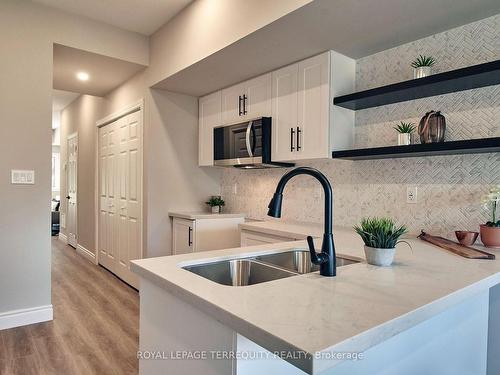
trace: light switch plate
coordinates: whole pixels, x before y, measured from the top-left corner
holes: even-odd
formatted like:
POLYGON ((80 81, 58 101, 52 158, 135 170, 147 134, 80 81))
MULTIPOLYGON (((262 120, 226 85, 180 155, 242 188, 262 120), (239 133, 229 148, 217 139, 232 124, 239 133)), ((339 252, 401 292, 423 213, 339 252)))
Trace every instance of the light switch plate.
POLYGON ((35 183, 35 174, 34 170, 11 170, 11 183, 14 184, 28 184, 30 185, 35 183))

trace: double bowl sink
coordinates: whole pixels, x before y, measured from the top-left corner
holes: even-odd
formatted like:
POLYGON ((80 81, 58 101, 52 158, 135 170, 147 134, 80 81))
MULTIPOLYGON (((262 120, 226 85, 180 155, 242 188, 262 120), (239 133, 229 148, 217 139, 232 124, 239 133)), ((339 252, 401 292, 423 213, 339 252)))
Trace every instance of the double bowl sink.
MULTIPOLYGON (((227 260, 208 263, 185 266, 182 268, 217 283, 230 286, 247 286, 317 271, 320 267, 311 263, 309 251, 302 249, 293 249, 278 253, 261 255, 253 257, 227 260)), ((343 266, 360 262, 360 260, 343 256, 336 256, 337 266, 343 266)))

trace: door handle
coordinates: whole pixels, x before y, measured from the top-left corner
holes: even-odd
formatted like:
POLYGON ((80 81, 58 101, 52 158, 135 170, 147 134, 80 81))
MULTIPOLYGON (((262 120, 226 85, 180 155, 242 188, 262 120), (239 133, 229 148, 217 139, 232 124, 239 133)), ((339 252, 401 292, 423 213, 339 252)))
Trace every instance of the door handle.
POLYGON ((189 227, 188 234, 188 245, 189 247, 192 246, 193 242, 192 241, 192 229, 193 228, 189 227))
POLYGON ((241 116, 243 114, 241 106, 242 98, 241 94, 238 98, 238 104, 239 112, 239 116, 241 116))
POLYGON ((253 124, 253 121, 250 121, 248 124, 246 131, 246 144, 248 155, 249 157, 253 157, 253 153, 250 140, 251 132, 253 124))
POLYGON ((247 114, 246 103, 246 102, 248 98, 245 93, 243 96, 243 115, 246 115, 247 114))
POLYGON ((295 132, 294 128, 291 128, 290 133, 290 150, 292 153, 295 149, 294 144, 294 136, 295 132))
POLYGON ((67 197, 66 195, 66 199, 70 199, 72 198, 68 195, 67 197))
POLYGON ((298 152, 301 148, 300 143, 300 133, 303 132, 299 129, 301 128, 297 126, 297 135, 296 133, 297 141, 297 145, 296 147, 298 152))

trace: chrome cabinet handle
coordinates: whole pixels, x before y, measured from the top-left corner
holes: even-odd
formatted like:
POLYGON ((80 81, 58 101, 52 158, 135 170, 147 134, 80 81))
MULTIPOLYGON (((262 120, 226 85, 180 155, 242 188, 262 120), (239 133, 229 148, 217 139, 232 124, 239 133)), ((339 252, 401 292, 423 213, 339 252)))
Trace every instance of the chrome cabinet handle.
POLYGON ((294 136, 295 132, 294 128, 291 128, 290 133, 290 150, 292 153, 295 149, 294 144, 294 136))
POLYGON ((238 105, 239 111, 239 115, 240 117, 243 113, 241 107, 242 97, 241 94, 238 98, 238 105))
POLYGON ((296 141, 297 147, 296 146, 298 152, 301 148, 300 143, 300 133, 303 132, 299 129, 301 128, 297 126, 297 136, 296 134, 297 143, 296 141))
POLYGON ((188 245, 189 247, 192 246, 193 242, 192 241, 192 229, 193 228, 189 227, 188 236, 188 245))

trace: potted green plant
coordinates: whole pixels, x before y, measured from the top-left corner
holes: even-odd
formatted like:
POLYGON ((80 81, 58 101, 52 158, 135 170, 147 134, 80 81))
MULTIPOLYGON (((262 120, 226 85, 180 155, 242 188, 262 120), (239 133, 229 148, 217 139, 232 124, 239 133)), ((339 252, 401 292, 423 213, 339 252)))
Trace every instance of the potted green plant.
POLYGON ((436 60, 432 57, 431 56, 419 55, 411 64, 411 65, 414 69, 414 79, 426 77, 431 75, 431 70, 432 66, 436 63, 436 60))
POLYGON ((489 221, 485 224, 480 225, 480 230, 481 240, 486 247, 500 248, 500 221, 497 216, 497 210, 500 205, 500 185, 492 188, 488 194, 483 197, 483 202, 486 208, 490 211, 491 216, 491 221, 489 221))
POLYGON ((398 125, 394 126, 394 128, 398 133, 398 145, 408 145, 412 144, 412 135, 416 128, 415 124, 410 122, 405 122, 401 121, 398 125))
POLYGON ((224 207, 225 205, 225 201, 220 197, 222 196, 213 196, 205 203, 211 207, 211 212, 215 214, 217 213, 221 213, 223 205, 224 207))
POLYGON ((375 217, 373 218, 363 218, 359 226, 355 226, 354 229, 361 237, 364 243, 364 249, 367 263, 379 266, 389 266, 393 263, 396 245, 401 242, 403 242, 409 245, 406 241, 401 241, 400 237, 408 232, 405 225, 397 226, 392 219, 384 217, 380 218, 375 217))

